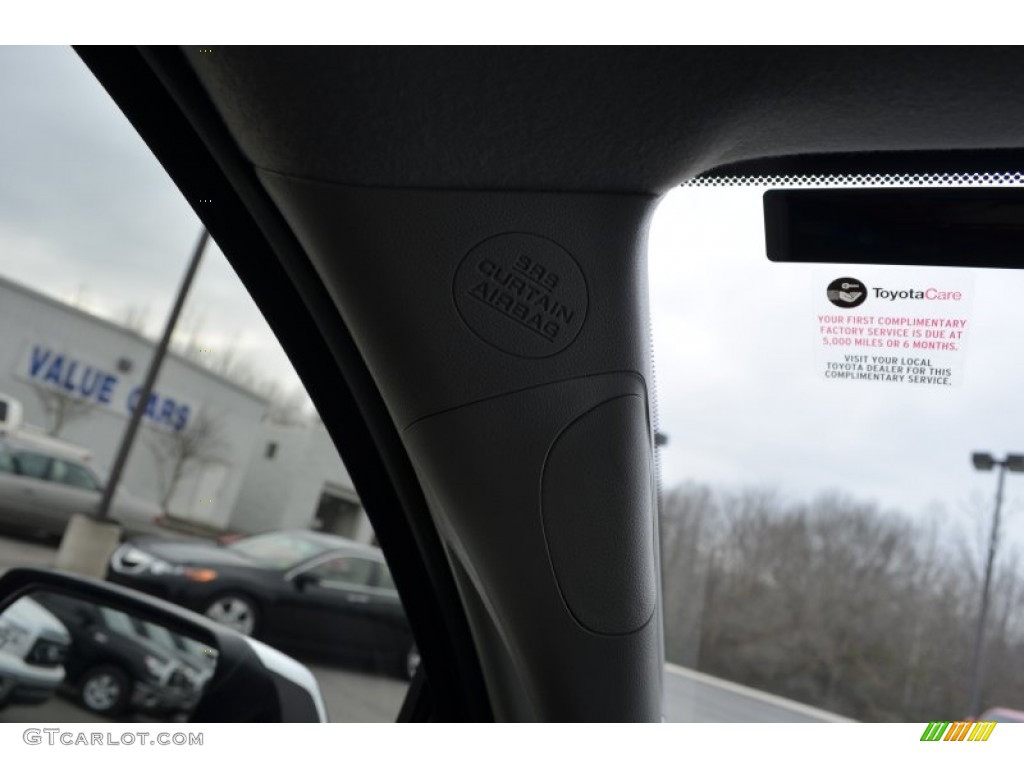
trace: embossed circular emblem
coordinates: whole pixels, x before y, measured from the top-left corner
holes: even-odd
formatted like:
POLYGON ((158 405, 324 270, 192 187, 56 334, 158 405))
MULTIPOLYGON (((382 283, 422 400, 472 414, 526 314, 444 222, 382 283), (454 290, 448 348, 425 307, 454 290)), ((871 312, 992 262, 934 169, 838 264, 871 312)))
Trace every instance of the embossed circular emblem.
POLYGON ((567 251, 551 240, 528 233, 506 233, 489 238, 472 248, 458 268, 454 281, 454 298, 459 314, 470 329, 483 340, 507 353, 527 357, 546 357, 564 350, 578 336, 586 316, 588 299, 587 288, 581 269, 567 251))

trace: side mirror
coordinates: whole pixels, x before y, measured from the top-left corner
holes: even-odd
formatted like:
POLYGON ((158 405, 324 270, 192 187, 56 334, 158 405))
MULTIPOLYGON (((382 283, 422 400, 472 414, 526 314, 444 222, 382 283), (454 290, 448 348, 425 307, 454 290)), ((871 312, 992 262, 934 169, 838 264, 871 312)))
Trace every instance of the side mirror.
MULTIPOLYGON (((118 682, 132 689, 132 674, 147 681, 146 696, 161 696, 164 705, 175 696, 179 714, 191 722, 326 722, 326 710, 317 682, 308 668, 281 652, 173 604, 107 582, 55 571, 17 567, 0 576, 0 627, 5 629, 0 647, 0 691, 4 690, 4 661, 18 662, 9 657, 34 653, 45 645, 52 681, 48 695, 71 688, 77 692, 78 702, 90 709, 101 706, 118 682), (103 625, 104 644, 119 646, 120 661, 112 662, 108 653, 101 664, 91 665, 84 639, 76 638, 75 615, 91 607, 99 617, 93 626, 103 625), (203 666, 183 657, 180 652, 158 644, 158 638, 139 636, 134 629, 142 621, 156 626, 173 639, 175 635, 192 640, 209 655, 212 674, 196 676, 203 666), (45 633, 49 644, 40 642, 45 633)), ((116 702, 106 715, 137 703, 134 699, 116 702)), ((39 689, 25 694, 35 704, 41 703, 39 689)), ((13 702, 0 701, 0 708, 13 702)))
POLYGON ((292 580, 297 591, 304 591, 307 587, 321 583, 320 582, 320 577, 313 573, 308 571, 306 571, 296 575, 292 580))
POLYGON ((74 612, 73 619, 76 624, 86 629, 91 628, 95 623, 94 619, 89 610, 84 607, 79 607, 74 612))

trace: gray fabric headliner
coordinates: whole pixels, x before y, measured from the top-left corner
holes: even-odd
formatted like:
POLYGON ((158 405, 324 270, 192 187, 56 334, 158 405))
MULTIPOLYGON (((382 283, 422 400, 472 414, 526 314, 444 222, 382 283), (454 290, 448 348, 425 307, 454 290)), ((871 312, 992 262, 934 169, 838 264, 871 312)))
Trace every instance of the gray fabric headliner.
POLYGON ((1024 146, 1024 48, 350 48, 215 48, 212 54, 182 48, 243 151, 255 165, 282 173, 350 185, 438 188, 662 192, 685 179, 720 165, 766 157, 844 152, 1016 148, 1024 146))

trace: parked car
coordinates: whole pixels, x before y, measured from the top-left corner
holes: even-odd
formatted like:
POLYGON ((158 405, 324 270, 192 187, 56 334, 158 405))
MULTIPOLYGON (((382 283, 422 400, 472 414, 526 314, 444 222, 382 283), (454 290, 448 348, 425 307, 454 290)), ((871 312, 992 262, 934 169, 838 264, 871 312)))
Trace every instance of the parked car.
POLYGON ((63 624, 51 613, 30 597, 24 597, 8 607, 0 616, 0 710, 9 705, 34 705, 47 702, 65 679, 64 663, 71 645, 71 636, 63 624))
POLYGON ((213 675, 217 661, 217 651, 189 638, 171 631, 157 624, 132 617, 133 627, 139 635, 158 644, 166 651, 174 655, 181 664, 187 680, 201 694, 205 685, 213 675))
POLYGON ((67 692, 89 711, 106 716, 116 716, 126 711, 135 711, 155 715, 188 714, 198 703, 200 696, 197 688, 191 684, 175 655, 137 633, 129 616, 123 612, 64 595, 48 593, 36 597, 42 604, 61 620, 71 634, 72 647, 65 663, 67 692))
POLYGON ((380 550, 335 535, 298 530, 258 534, 223 545, 205 541, 170 541, 147 536, 123 544, 112 556, 107 579, 180 604, 247 635, 252 635, 281 648, 306 654, 357 657, 375 662, 402 676, 412 676, 420 659, 391 577, 380 550))
MULTIPOLYGON (((103 483, 94 469, 78 459, 54 451, 45 452, 37 448, 24 447, 11 440, 0 441, 0 524, 58 539, 63 533, 71 517, 76 514, 94 515, 103 492, 103 483)), ((123 488, 119 488, 114 497, 111 516, 129 528, 154 521, 161 513, 159 506, 138 498, 123 488)))

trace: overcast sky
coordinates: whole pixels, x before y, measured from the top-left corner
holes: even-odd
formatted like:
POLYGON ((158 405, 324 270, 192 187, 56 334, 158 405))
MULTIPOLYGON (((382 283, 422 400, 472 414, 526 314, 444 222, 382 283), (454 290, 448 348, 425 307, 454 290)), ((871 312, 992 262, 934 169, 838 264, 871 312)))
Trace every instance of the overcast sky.
MULTIPOLYGON (((980 507, 987 525, 996 477, 972 470, 971 450, 1024 451, 1024 437, 1018 412, 1024 369, 1015 348, 1021 323, 1022 273, 977 271, 976 276, 933 276, 963 282, 972 292, 966 350, 959 359, 965 381, 953 387, 914 386, 904 383, 824 380, 816 332, 827 275, 844 276, 851 270, 770 264, 765 258, 759 189, 749 188, 679 189, 663 200, 653 225, 650 254, 660 425, 671 441, 661 454, 665 487, 690 480, 726 487, 749 485, 774 488, 796 501, 833 488, 921 518, 931 517, 952 525, 968 522, 967 506, 980 507)), ((146 307, 151 336, 158 332, 201 226, 197 219, 136 134, 69 48, 0 48, 0 250, 0 274, 113 319, 131 307, 146 307)), ((202 346, 218 352, 233 346, 261 372, 289 388, 300 386, 288 360, 216 246, 208 251, 186 311, 183 331, 201 330, 202 346)), ((1006 509, 1013 540, 1024 539, 1024 476, 1008 476, 1006 509)), ((908 273, 896 271, 892 284, 900 284, 908 273)))
MULTIPOLYGON (((0 274, 61 299, 72 300, 93 312, 114 319, 130 308, 144 308, 149 336, 158 336, 201 229, 200 222, 136 133, 71 49, 60 47, 0 47, 0 102, 4 115, 0 128, 0 274)), ((269 379, 279 380, 286 389, 301 386, 286 357, 215 243, 210 243, 179 326, 183 340, 196 336, 215 356, 233 348, 269 379)))
MULTIPOLYGON (((835 489, 923 519, 930 517, 973 533, 970 509, 980 507, 985 526, 990 520, 996 477, 974 471, 969 458, 972 451, 1024 452, 1020 413, 1024 365, 1016 348, 1024 313, 1019 297, 1024 287, 1024 274, 1009 271, 846 267, 770 263, 765 256, 761 198, 764 188, 746 187, 680 188, 663 201, 653 222, 650 253, 660 425, 671 439, 661 458, 666 484, 687 478, 724 486, 752 485, 776 488, 792 500, 835 489), (828 306, 824 290, 832 279, 849 276, 898 288, 950 284, 974 295, 951 315, 968 319, 965 350, 956 354, 913 353, 957 366, 964 381, 951 387, 825 379, 817 315, 828 306)), ((1024 475, 1008 474, 1006 488, 1007 533, 1019 542, 1024 524, 1024 475)), ((907 315, 871 298, 858 311, 871 315, 907 315)), ((874 349, 857 353, 888 356, 895 353, 874 349)), ((932 307, 916 313, 938 314, 932 307)))

